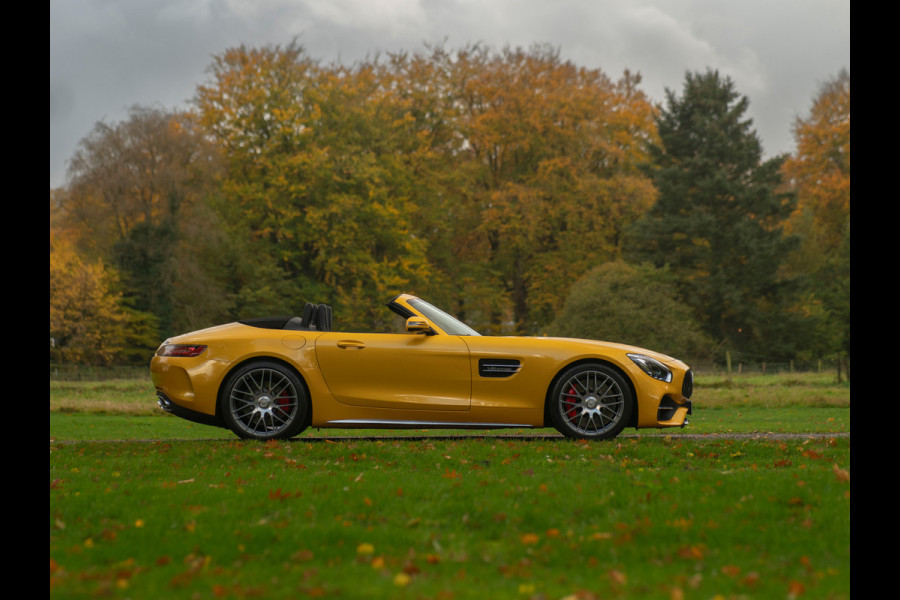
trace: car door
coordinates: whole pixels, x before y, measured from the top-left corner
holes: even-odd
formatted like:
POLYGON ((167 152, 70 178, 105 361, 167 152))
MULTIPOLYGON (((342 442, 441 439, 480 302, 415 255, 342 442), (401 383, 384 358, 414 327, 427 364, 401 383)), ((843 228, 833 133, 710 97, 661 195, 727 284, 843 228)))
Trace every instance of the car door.
POLYGON ((469 410, 471 394, 471 375, 467 345, 457 336, 413 334, 409 333, 385 334, 328 332, 319 336, 315 341, 316 354, 322 374, 334 398, 341 403, 357 406, 415 410, 469 410))

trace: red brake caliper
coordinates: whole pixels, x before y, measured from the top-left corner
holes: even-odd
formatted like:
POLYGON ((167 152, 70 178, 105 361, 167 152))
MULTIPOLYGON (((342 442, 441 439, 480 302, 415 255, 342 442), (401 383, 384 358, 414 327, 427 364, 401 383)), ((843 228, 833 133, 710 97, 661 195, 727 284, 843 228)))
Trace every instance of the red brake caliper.
POLYGON ((571 419, 576 416, 576 406, 574 398, 576 397, 576 391, 574 386, 570 386, 570 387, 566 394, 567 398, 565 401, 567 404, 571 404, 571 408, 566 411, 567 418, 571 419))
POLYGON ((276 400, 276 404, 280 409, 287 417, 288 411, 284 407, 290 405, 289 393, 285 389, 279 396, 276 400))

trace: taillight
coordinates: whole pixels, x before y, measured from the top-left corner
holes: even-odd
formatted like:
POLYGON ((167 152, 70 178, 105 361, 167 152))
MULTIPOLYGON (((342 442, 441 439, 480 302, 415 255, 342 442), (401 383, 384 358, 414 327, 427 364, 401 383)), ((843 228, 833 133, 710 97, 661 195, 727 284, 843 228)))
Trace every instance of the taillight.
POLYGON ((196 357, 205 351, 207 347, 206 345, 174 344, 170 344, 162 347, 158 353, 160 356, 175 357, 196 357))

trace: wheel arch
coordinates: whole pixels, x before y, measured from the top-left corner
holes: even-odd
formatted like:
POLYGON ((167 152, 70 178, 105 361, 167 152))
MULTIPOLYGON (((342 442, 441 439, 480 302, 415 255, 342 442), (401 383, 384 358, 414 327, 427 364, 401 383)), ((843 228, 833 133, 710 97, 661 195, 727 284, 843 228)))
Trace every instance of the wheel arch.
POLYGON ((216 396, 215 415, 218 420, 224 423, 221 412, 223 394, 230 377, 235 371, 248 364, 265 362, 276 363, 291 371, 299 380, 309 400, 309 405, 304 425, 304 428, 309 427, 312 421, 313 405, 313 398, 308 383, 300 370, 290 362, 277 356, 267 355, 253 355, 245 358, 238 362, 233 363, 222 378, 219 384, 216 396))
POLYGON ((558 381, 565 372, 574 367, 589 364, 603 365, 616 371, 624 380, 627 384, 631 393, 633 400, 633 405, 631 415, 625 427, 636 427, 638 422, 639 404, 635 386, 629 374, 612 362, 598 357, 587 357, 566 364, 560 367, 550 382, 545 392, 544 411, 544 427, 552 427, 553 425, 550 415, 550 409, 551 395, 558 381))

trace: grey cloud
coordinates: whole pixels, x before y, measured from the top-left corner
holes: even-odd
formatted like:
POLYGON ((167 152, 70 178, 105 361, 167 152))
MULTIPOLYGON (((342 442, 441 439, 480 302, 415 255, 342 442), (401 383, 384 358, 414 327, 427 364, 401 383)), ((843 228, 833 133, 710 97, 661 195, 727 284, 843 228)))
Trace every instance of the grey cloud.
POLYGON ((50 183, 53 188, 65 184, 65 162, 98 120, 122 120, 132 104, 179 106, 190 100, 213 56, 235 45, 285 44, 296 38, 315 59, 349 63, 377 53, 424 50, 424 44, 445 42, 448 49, 479 41, 495 47, 549 44, 559 49, 563 58, 618 78, 626 68, 643 74, 643 88, 656 101, 664 101, 664 88, 680 89, 686 71, 713 67, 734 78, 738 90, 750 97, 751 113, 768 155, 794 150, 790 127, 796 116, 805 114, 819 85, 849 65, 849 0, 757 0, 753 2, 723 2, 716 0, 266 0, 50 0, 50 183))

